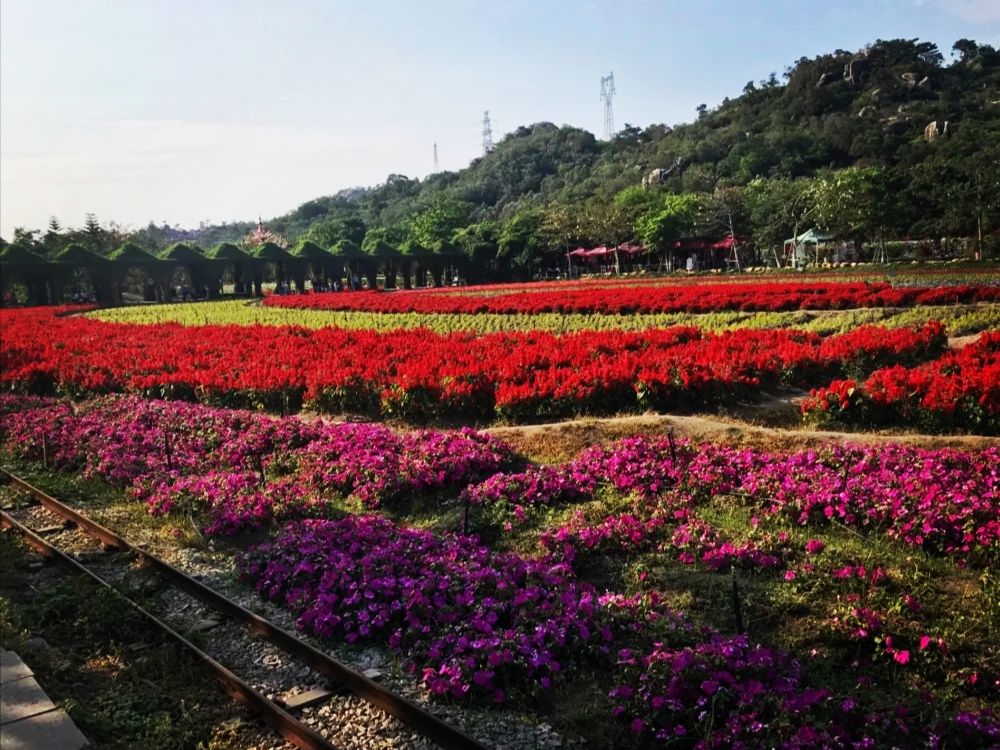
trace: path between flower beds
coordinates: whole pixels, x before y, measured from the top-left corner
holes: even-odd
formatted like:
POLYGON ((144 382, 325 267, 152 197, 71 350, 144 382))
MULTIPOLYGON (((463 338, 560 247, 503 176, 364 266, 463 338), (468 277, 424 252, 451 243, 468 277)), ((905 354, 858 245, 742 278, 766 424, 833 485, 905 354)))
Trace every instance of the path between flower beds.
POLYGON ((568 460, 585 448, 623 437, 666 433, 673 429, 678 436, 687 437, 697 442, 718 442, 777 450, 787 450, 833 443, 900 443, 917 447, 980 450, 1000 443, 1000 438, 974 435, 937 435, 916 433, 866 432, 847 432, 801 429, 787 429, 759 426, 727 418, 697 415, 674 415, 645 414, 603 418, 584 418, 553 423, 488 428, 483 431, 502 437, 518 451, 546 462, 568 460))

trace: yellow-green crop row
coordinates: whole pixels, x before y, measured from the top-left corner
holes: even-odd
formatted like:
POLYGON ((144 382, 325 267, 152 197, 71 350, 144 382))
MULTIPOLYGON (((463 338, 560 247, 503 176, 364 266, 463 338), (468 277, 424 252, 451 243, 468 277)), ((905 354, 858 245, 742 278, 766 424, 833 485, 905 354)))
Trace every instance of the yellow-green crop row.
POLYGON ((941 320, 950 335, 962 335, 988 329, 1000 329, 1000 305, 935 306, 900 310, 873 309, 814 312, 797 311, 748 313, 744 312, 644 314, 622 316, 594 314, 434 314, 304 310, 263 306, 243 301, 222 301, 113 308, 96 311, 89 316, 106 321, 139 324, 170 322, 191 326, 215 324, 297 326, 312 328, 332 327, 386 331, 423 327, 439 333, 466 332, 485 333, 518 330, 538 330, 559 333, 587 330, 612 330, 635 331, 678 325, 691 325, 707 330, 726 330, 738 328, 795 328, 828 334, 846 331, 865 324, 876 324, 894 328, 921 324, 931 320, 941 320))

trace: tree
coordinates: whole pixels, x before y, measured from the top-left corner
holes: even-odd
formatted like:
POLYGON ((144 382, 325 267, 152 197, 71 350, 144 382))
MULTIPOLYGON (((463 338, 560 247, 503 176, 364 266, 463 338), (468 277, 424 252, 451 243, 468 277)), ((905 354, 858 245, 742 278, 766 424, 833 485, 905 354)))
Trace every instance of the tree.
POLYGON ((640 216, 635 226, 637 236, 642 244, 652 248, 665 249, 681 238, 690 236, 694 233, 702 203, 702 197, 692 194, 682 194, 678 195, 668 194, 661 199, 660 203, 640 216))
POLYGON ((875 167, 852 167, 826 174, 815 181, 812 188, 812 199, 815 205, 815 216, 820 226, 840 238, 848 238, 863 242, 870 239, 878 239, 880 252, 878 258, 885 260, 884 250, 885 228, 892 216, 892 206, 885 169, 875 167))
MULTIPOLYGON (((370 254, 374 252, 375 248, 385 244, 398 248, 403 243, 406 236, 406 231, 399 225, 387 227, 375 227, 371 228, 367 231, 361 244, 361 249, 370 254)), ((347 238, 342 239, 353 242, 347 238)))
POLYGON ((514 265, 524 268, 530 273, 532 267, 537 263, 545 249, 539 230, 544 216, 540 210, 533 208, 528 208, 518 212, 503 224, 499 236, 499 243, 500 255, 511 258, 514 265))
POLYGON ((104 231, 101 227, 94 213, 87 213, 85 216, 85 224, 84 231, 89 249, 96 253, 102 253, 104 249, 104 231))
POLYGON ((42 239, 42 243, 46 252, 50 255, 54 255, 61 249, 63 242, 62 231, 62 227, 58 219, 53 215, 49 221, 47 231, 42 239))
POLYGON ((44 252, 44 247, 38 238, 42 231, 36 229, 30 230, 24 227, 15 227, 14 230, 11 244, 35 252, 44 252))
POLYGON ((777 251, 786 239, 798 236, 804 230, 814 211, 812 184, 810 180, 802 179, 793 180, 784 178, 770 179, 758 178, 748 184, 742 194, 752 233, 758 245, 771 249, 777 258, 777 251))
POLYGON ((705 199, 702 206, 703 214, 701 223, 711 232, 722 231, 733 240, 734 257, 737 270, 741 270, 739 246, 739 238, 746 232, 747 224, 746 206, 744 200, 743 189, 738 187, 717 187, 713 193, 705 199))
POLYGON ((359 245, 364 240, 366 229, 364 222, 359 217, 329 216, 310 225, 303 237, 325 248, 331 247, 343 239, 349 240, 359 245))
POLYGON ((413 217, 409 224, 408 237, 426 247, 433 247, 443 242, 450 242, 456 231, 465 226, 468 222, 472 207, 465 201, 438 195, 428 207, 413 217))

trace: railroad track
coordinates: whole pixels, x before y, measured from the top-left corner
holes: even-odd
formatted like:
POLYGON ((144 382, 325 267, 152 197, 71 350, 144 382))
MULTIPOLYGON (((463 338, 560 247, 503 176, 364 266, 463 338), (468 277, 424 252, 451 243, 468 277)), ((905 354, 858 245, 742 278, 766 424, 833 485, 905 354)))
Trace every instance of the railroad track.
MULTIPOLYGON (((316 673, 331 688, 340 688, 396 719, 417 735, 447 750, 485 750, 485 745, 412 702, 330 656, 154 555, 130 543, 117 534, 8 471, 0 469, 0 482, 9 482, 28 494, 45 515, 56 518, 64 529, 73 529, 88 538, 82 552, 70 554, 46 539, 44 534, 61 531, 59 523, 34 530, 6 510, 0 510, 2 526, 17 532, 42 555, 94 580, 98 585, 112 590, 153 625, 185 648, 218 679, 226 693, 258 715, 288 741, 303 750, 346 750, 350 745, 334 745, 314 727, 294 715, 289 706, 297 701, 277 701, 256 688, 186 637, 162 615, 158 616, 135 601, 113 581, 121 579, 124 572, 141 568, 169 586, 200 603, 199 609, 211 611, 216 619, 202 620, 208 630, 226 624, 239 627, 245 638, 265 641, 291 657, 301 665, 295 674, 316 673)), ((311 692, 310 706, 335 698, 331 689, 316 689, 311 692)), ((232 637, 227 634, 223 641, 230 645, 232 637)))

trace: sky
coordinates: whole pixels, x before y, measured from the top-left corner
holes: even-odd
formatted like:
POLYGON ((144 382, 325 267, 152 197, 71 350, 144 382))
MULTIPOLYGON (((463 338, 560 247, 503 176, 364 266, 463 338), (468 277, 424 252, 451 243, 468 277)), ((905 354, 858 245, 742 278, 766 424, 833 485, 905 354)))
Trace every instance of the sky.
POLYGON ((918 38, 936 43, 947 57, 954 41, 963 37, 1000 47, 1000 0, 660 0, 507 0, 503 2, 382 0, 0 0, 0 235, 9 239, 15 226, 41 228, 55 215, 64 226, 82 226, 86 212, 134 229, 153 221, 183 227, 280 215, 309 200, 347 187, 379 184, 392 172, 422 178, 433 171, 433 144, 437 142, 441 170, 459 170, 481 153, 483 111, 490 110, 494 141, 520 125, 547 120, 603 133, 600 77, 614 71, 617 93, 613 101, 615 125, 690 122, 700 102, 713 106, 802 57, 859 48, 879 38, 918 38))

